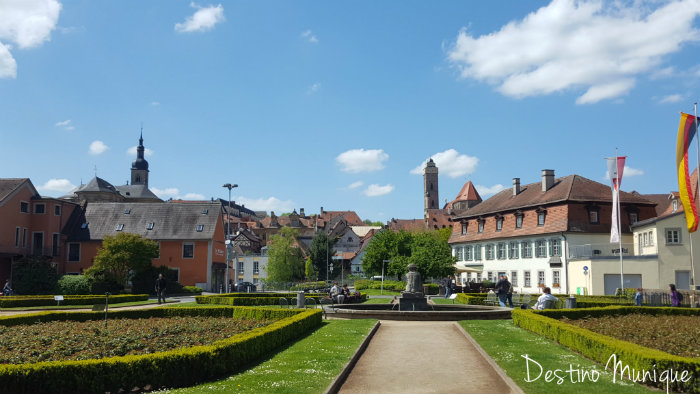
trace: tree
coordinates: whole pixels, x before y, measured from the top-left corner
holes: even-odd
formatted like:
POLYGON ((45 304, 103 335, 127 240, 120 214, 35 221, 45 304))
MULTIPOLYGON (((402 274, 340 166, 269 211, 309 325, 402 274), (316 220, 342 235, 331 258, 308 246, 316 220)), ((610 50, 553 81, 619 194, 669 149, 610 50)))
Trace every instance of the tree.
POLYGON ((307 258, 305 265, 305 275, 307 279, 314 280, 318 278, 317 272, 315 270, 312 262, 310 258, 307 258))
POLYGON ((383 223, 380 221, 371 221, 370 219, 366 219, 362 222, 366 225, 369 226, 383 226, 383 223))
POLYGON ((441 278, 454 274, 454 265, 456 258, 452 256, 451 249, 445 238, 444 231, 438 229, 437 231, 425 232, 412 234, 411 253, 410 262, 417 266, 417 271, 421 274, 423 278, 441 278))
POLYGON ((298 280, 304 278, 305 265, 303 260, 301 251, 297 245, 296 237, 299 233, 293 228, 283 227, 278 234, 271 237, 271 242, 268 248, 268 255, 269 257, 267 269, 268 280, 274 282, 289 282, 298 280))
POLYGON ((313 237, 309 251, 309 257, 311 260, 315 270, 318 274, 318 278, 325 280, 326 278, 327 265, 332 262, 331 258, 335 253, 333 247, 337 240, 335 239, 329 239, 328 235, 323 231, 320 231, 313 237))
POLYGON ((15 293, 23 295, 42 294, 54 294, 57 287, 58 275, 56 270, 55 263, 50 263, 46 258, 39 256, 28 256, 12 264, 12 287, 15 293))
POLYGON ((158 257, 159 253, 159 247, 157 243, 151 240, 146 239, 137 234, 125 233, 120 233, 115 236, 105 236, 103 240, 102 247, 98 251, 93 265, 85 271, 85 274, 94 278, 98 277, 103 280, 109 282, 114 282, 122 286, 135 274, 146 270, 150 268, 152 259, 158 257))
POLYGON ((363 271, 369 275, 377 275, 381 274, 383 264, 385 275, 394 275, 399 277, 407 272, 407 259, 411 253, 411 234, 403 230, 398 232, 387 230, 383 230, 376 233, 367 247, 362 263, 363 271), (384 263, 384 260, 392 260, 389 264, 384 263))

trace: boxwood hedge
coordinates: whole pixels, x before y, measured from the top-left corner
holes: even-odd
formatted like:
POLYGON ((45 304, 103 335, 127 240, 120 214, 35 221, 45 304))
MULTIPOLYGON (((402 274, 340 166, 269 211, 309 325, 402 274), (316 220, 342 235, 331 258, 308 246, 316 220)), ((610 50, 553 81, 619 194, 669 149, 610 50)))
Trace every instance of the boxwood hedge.
MULTIPOLYGON (((56 306, 58 302, 54 300, 54 296, 49 296, 41 295, 39 296, 10 296, 0 297, 0 308, 24 307, 41 306, 56 306)), ((64 299, 60 301, 60 305, 91 305, 105 302, 105 295, 63 295, 64 299)), ((150 295, 144 294, 137 294, 135 295, 112 295, 108 298, 110 303, 120 303, 142 301, 147 301, 150 295)))
MULTIPOLYGON (((185 315, 208 316, 227 316, 253 318, 281 318, 272 324, 205 346, 198 346, 146 355, 116 357, 89 360, 44 362, 31 364, 10 364, 0 365, 0 385, 4 392, 19 393, 85 393, 129 391, 136 387, 141 388, 182 387, 217 378, 236 371, 253 361, 266 356, 271 352, 309 333, 322 324, 321 310, 275 310, 255 308, 233 308, 160 308, 141 310, 118 311, 110 314, 111 318, 159 317, 185 315)), ((28 322, 68 319, 73 320, 103 319, 104 314, 97 312, 71 313, 61 312, 44 312, 35 314, 0 318, 0 324, 11 326, 28 322)))
MULTIPOLYGON (((605 365, 614 354, 623 367, 628 366, 636 371, 659 371, 659 375, 666 370, 678 371, 679 375, 686 370, 691 376, 687 382, 676 381, 669 384, 670 390, 692 393, 700 393, 700 359, 675 356, 659 350, 649 348, 593 332, 558 320, 562 317, 573 319, 635 313, 654 315, 667 315, 671 314, 700 316, 700 310, 688 308, 652 307, 646 308, 619 306, 597 308, 545 310, 541 311, 514 309, 512 313, 513 323, 518 326, 555 341, 587 357, 605 365)), ((646 382, 647 384, 666 389, 666 383, 657 378, 655 382, 646 382)))

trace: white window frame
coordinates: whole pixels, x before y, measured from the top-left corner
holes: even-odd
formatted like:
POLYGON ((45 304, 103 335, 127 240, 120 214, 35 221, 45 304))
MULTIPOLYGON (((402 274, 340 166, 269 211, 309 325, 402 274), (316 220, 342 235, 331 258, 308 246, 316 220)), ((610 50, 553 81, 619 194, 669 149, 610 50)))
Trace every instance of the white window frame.
POLYGON ((544 212, 538 212, 538 221, 537 223, 538 227, 544 226, 545 225, 546 217, 546 213, 544 212))
POLYGON ((529 241, 521 241, 521 258, 531 258, 533 257, 532 252, 532 243, 529 241))
POLYGON ((681 245, 682 243, 681 233, 681 229, 679 228, 666 228, 664 232, 665 233, 666 245, 681 245), (669 239, 669 235, 673 236, 671 237, 673 238, 669 239))
POLYGON ((552 270, 552 281, 553 285, 555 284, 559 284, 560 286, 561 282, 560 280, 561 278, 561 274, 560 270, 552 270))
POLYGON ((478 224, 478 233, 483 233, 484 231, 484 224, 485 222, 483 221, 479 221, 478 224))
POLYGON ((465 261, 472 261, 474 257, 473 254, 473 249, 472 245, 467 245, 464 250, 465 256, 465 261))
POLYGON ((458 261, 464 261, 463 252, 463 250, 461 246, 457 246, 456 248, 455 246, 455 257, 456 257, 458 261))
POLYGON ((496 253, 497 259, 501 260, 505 260, 507 255, 507 250, 506 243, 504 242, 499 242, 496 246, 496 253))
POLYGON ((490 243, 491 244, 486 244, 485 249, 485 259, 488 260, 494 260, 495 256, 494 248, 494 244, 490 243))
POLYGON ((535 242, 535 257, 540 258, 547 257, 547 243, 545 239, 537 239, 535 242))
POLYGON ((503 226, 503 218, 497 218, 496 221, 496 231, 501 231, 503 226))
POLYGON ((649 234, 649 246, 654 246, 654 234, 653 230, 652 230, 648 232, 649 234))
POLYGON ((243 275, 245 271, 245 261, 237 261, 237 275, 243 275))
POLYGON ((513 287, 517 287, 518 285, 518 271, 511 271, 510 274, 510 281, 513 287))
POLYGON ((29 214, 30 214, 31 204, 27 201, 20 200, 20 213, 29 214), (23 207, 26 207, 26 210, 23 210, 23 207))
POLYGON ((461 235, 466 235, 467 233, 467 224, 463 222, 462 224, 461 222, 461 235))
POLYGON ((527 270, 525 270, 524 273, 524 287, 528 287, 527 288, 531 287, 531 271, 527 270))
POLYGON ((519 243, 516 241, 510 241, 509 244, 508 258, 511 259, 518 259, 519 257, 519 252, 520 248, 519 247, 519 243))
POLYGON ((537 271, 538 279, 537 277, 538 282, 538 286, 540 284, 545 284, 546 279, 546 275, 544 270, 539 270, 537 271))
POLYGON ((561 240, 558 238, 553 238, 549 240, 550 244, 550 257, 554 257, 555 256, 560 257, 562 256, 561 249, 561 240))
POLYGON ((589 223, 592 224, 599 224, 599 211, 596 209, 590 209, 589 212, 589 223))
POLYGON ((516 229, 520 229, 522 228, 523 220, 523 215, 518 215, 516 216, 515 227, 516 229))
POLYGON ((477 261, 481 261, 482 259, 482 255, 481 244, 476 244, 478 245, 474 245, 474 260, 477 261))
POLYGON ((46 203, 35 203, 34 205, 34 209, 33 213, 35 214, 39 214, 41 215, 46 214, 46 203), (39 207, 43 207, 43 212, 37 212, 37 210, 39 207))
POLYGON ((253 261, 253 273, 254 275, 258 275, 260 272, 259 265, 259 261, 253 261))

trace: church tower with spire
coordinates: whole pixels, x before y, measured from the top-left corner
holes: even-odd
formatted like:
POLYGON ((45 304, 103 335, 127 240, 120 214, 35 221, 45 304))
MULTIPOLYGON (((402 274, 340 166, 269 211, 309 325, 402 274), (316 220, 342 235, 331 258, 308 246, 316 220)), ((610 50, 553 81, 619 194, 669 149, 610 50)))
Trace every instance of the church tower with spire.
POLYGON ((438 169, 431 157, 423 170, 424 182, 424 208, 427 218, 427 209, 440 209, 438 190, 438 169))
POLYGON ((141 135, 139 140, 139 144, 137 148, 137 158, 132 162, 131 173, 131 185, 143 185, 148 188, 149 165, 144 156, 145 149, 143 145, 143 137, 141 131, 141 135))

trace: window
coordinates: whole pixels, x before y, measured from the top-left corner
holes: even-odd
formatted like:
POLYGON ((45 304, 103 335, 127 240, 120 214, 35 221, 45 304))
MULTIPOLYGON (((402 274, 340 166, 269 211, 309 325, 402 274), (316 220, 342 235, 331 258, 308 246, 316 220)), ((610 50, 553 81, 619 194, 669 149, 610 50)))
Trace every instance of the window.
POLYGON ((487 273, 487 280, 489 281, 493 281, 493 272, 489 271, 487 273))
POLYGON ((473 247, 470 245, 466 246, 465 245, 464 251, 465 259, 466 261, 470 261, 473 260, 473 247))
POLYGON ((538 285, 540 284, 544 284, 545 282, 545 272, 543 271, 538 271, 538 285))
POLYGON ((483 233, 484 229, 484 221, 482 220, 481 219, 478 223, 478 233, 483 233))
POLYGON ((244 262, 242 261, 238 261, 237 264, 237 271, 238 275, 240 275, 244 273, 244 262))
POLYGON ((648 233, 644 233, 643 236, 643 246, 648 246, 648 233))
POLYGON ((198 232, 202 232, 204 227, 204 225, 200 224, 201 225, 197 225, 196 231, 198 232))
POLYGON ((474 246, 474 260, 480 260, 482 259, 481 254, 481 245, 478 244, 474 246))
POLYGON ((88 226, 88 222, 85 222, 81 224, 81 229, 86 229, 88 226))
POLYGON ((538 226, 543 226, 545 223, 545 219, 546 213, 544 212, 538 212, 538 226))
POLYGON ((29 203, 27 202, 21 201, 20 204, 20 212, 23 213, 29 213, 29 203))
POLYGON ((467 224, 464 222, 462 222, 461 225, 461 235, 466 235, 467 233, 467 224))
POLYGON ((522 228, 523 218, 523 216, 521 215, 517 215, 516 218, 516 229, 518 229, 522 228))
POLYGON ((208 208, 207 210, 206 208, 202 210, 202 214, 205 215, 209 214, 208 213, 208 208))
POLYGON ((506 258, 506 244, 505 242, 501 242, 497 244, 497 258, 500 260, 505 260, 506 258))
POLYGON ((131 213, 131 209, 129 208, 128 208, 124 210, 124 214, 129 214, 131 213))
POLYGON ((513 287, 517 287, 518 285, 518 271, 511 271, 510 280, 513 287))
POLYGON ((590 209, 589 212, 589 220, 590 224, 599 224, 599 211, 596 209, 590 209))
POLYGON ((531 275, 530 271, 524 271, 524 287, 531 287, 531 275))
POLYGON ((485 247, 485 256, 487 260, 493 260, 494 258, 494 245, 492 244, 487 244, 485 247))
POLYGON ((149 222, 146 227, 147 230, 152 230, 154 227, 154 222, 149 222))
POLYGON ((535 243, 535 251, 536 257, 547 257, 547 252, 546 241, 542 239, 540 240, 536 240, 535 243))
POLYGON ((561 240, 557 238, 553 239, 550 239, 550 256, 557 256, 561 257, 562 253, 561 252, 561 240))
POLYGON ((678 200, 673 200, 672 203, 672 212, 674 212, 675 213, 678 209, 678 200))
POLYGON ((56 205, 54 208, 54 212, 55 216, 61 216, 61 207, 60 205, 56 205))
POLYGON ((57 233, 53 233, 52 238, 52 256, 58 256, 60 255, 59 250, 59 236, 61 236, 57 233))
POLYGON ((42 203, 40 204, 38 203, 34 205, 34 213, 37 214, 45 214, 46 209, 46 205, 42 203))
POLYGON ((27 238, 28 230, 27 228, 23 228, 22 233, 22 248, 26 248, 27 242, 27 238))
POLYGON ((666 238, 666 244, 681 244, 680 229, 676 228, 674 229, 667 229, 665 230, 666 238))
POLYGON ((532 258, 532 247, 529 241, 524 241, 522 242, 521 243, 521 254, 522 258, 532 258))
POLYGON ((16 227, 15 238, 15 247, 19 247, 20 243, 20 235, 21 231, 20 227, 16 227))
POLYGON ((462 261, 464 260, 463 255, 463 251, 462 247, 459 246, 455 248, 455 256, 456 256, 458 261, 462 261))
POLYGON ((629 213, 629 217, 631 225, 632 224, 634 224, 638 222, 638 213, 634 212, 630 212, 632 213, 629 213))
POLYGON ((161 242, 157 242, 158 249, 157 250, 157 256, 154 258, 158 259, 160 258, 161 252, 161 242))
POLYGON ((253 266, 253 273, 254 275, 259 274, 259 261, 254 261, 253 266))
POLYGON ((482 280, 482 275, 481 273, 477 273, 476 276, 476 280, 477 282, 481 282, 482 280))
POLYGON ((558 270, 554 270, 552 271, 553 279, 552 281, 553 285, 559 285, 560 283, 560 271, 558 270))
POLYGON ((182 253, 183 258, 193 258, 194 256, 194 245, 193 243, 189 243, 185 242, 187 243, 183 243, 183 255, 182 253))
POLYGON ((80 261, 80 257, 81 247, 80 243, 69 243, 68 248, 68 261, 71 262, 78 262, 80 261))
POLYGON ((124 226, 124 224, 118 224, 116 228, 116 231, 122 231, 124 226))
POLYGON ((503 218, 497 218, 496 221, 496 231, 501 231, 502 229, 503 222, 503 218))
POLYGON ((510 245, 509 252, 509 258, 512 259, 518 259, 519 255, 519 250, 518 243, 513 241, 511 241, 509 247, 510 245))
POLYGON ((648 232, 649 236, 649 246, 654 246, 654 235, 653 231, 650 231, 648 232))
POLYGON ((638 247, 640 254, 642 250, 644 245, 643 242, 643 238, 642 234, 639 234, 637 235, 638 239, 638 247))

